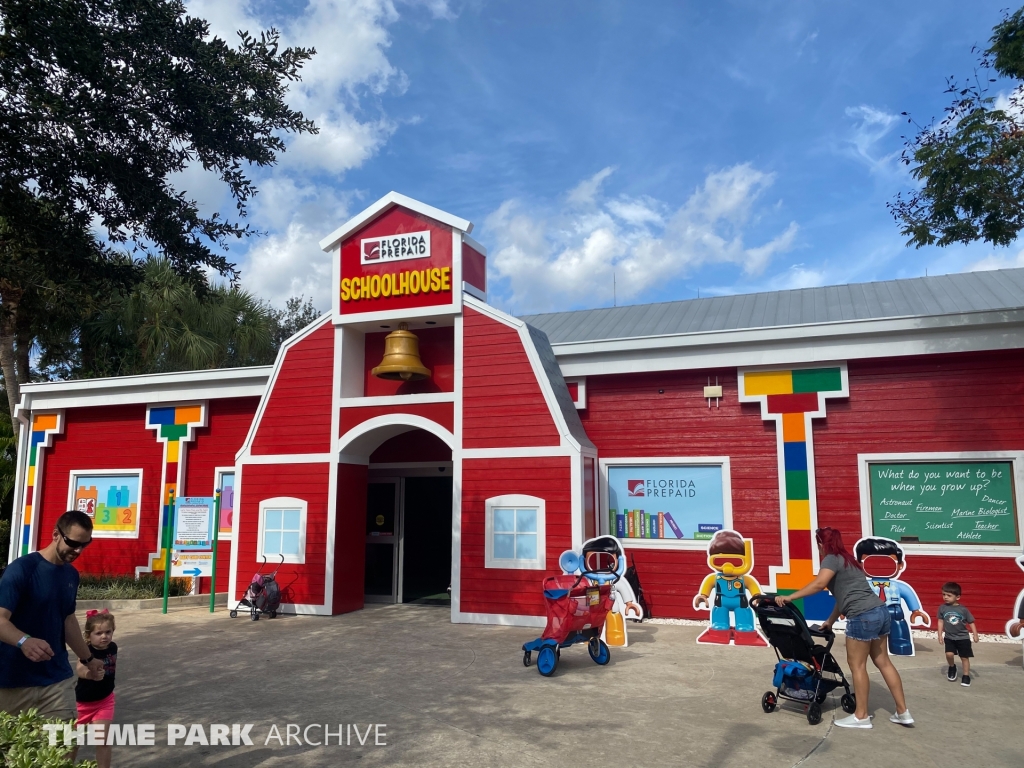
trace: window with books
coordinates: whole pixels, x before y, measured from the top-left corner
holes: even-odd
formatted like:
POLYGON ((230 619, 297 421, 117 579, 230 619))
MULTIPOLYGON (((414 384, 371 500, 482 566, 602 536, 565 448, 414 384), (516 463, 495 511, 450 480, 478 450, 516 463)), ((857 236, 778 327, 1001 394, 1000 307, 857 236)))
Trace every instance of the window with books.
POLYGON ((717 531, 731 526, 731 509, 728 459, 723 456, 703 459, 642 459, 643 463, 626 460, 602 460, 606 484, 606 502, 607 517, 602 526, 606 532, 616 536, 632 546, 677 546, 689 541, 689 546, 703 546, 717 531))

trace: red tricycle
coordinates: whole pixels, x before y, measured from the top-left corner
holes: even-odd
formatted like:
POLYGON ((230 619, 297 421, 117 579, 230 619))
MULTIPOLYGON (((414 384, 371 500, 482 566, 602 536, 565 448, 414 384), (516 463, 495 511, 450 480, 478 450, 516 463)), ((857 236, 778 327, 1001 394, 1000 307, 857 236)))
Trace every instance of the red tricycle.
POLYGON ((537 668, 541 675, 551 676, 557 667, 561 649, 586 641, 591 658, 599 665, 606 665, 610 659, 610 649, 600 637, 608 613, 613 605, 611 584, 593 584, 585 576, 569 574, 544 578, 543 589, 547 613, 547 623, 542 636, 523 645, 523 666, 530 666, 533 651, 537 653, 537 668))

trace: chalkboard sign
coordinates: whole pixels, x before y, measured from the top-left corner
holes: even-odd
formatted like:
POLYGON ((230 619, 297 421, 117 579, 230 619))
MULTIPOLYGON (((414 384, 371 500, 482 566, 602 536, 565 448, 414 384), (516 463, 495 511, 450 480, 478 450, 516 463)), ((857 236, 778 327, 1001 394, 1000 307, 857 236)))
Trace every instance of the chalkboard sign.
POLYGON ((938 461, 934 462, 868 463, 873 534, 904 542, 955 544, 1016 545, 1019 541, 1012 461, 938 461))

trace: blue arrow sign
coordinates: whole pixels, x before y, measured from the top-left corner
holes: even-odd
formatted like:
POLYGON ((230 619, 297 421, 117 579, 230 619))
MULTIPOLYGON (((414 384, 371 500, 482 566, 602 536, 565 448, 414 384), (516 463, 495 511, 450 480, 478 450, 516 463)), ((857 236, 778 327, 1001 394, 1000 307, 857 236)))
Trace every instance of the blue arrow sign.
POLYGON ((202 571, 198 568, 191 569, 182 571, 184 575, 191 576, 195 576, 197 577, 201 575, 202 571))

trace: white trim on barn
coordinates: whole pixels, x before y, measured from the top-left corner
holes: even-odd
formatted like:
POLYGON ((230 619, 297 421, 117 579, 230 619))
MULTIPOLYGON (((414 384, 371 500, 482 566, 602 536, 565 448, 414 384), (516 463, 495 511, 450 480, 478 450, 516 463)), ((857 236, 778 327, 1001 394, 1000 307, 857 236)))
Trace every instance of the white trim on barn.
POLYGON ((926 317, 860 320, 777 327, 729 330, 605 340, 551 343, 563 375, 570 377, 663 371, 764 366, 816 365, 836 359, 851 360, 1021 348, 1024 344, 1024 310, 1001 310, 926 317))
POLYGON ((324 252, 333 249, 347 237, 392 208, 398 206, 403 207, 448 226, 462 233, 470 233, 473 229, 473 223, 394 191, 391 191, 342 225, 326 237, 319 241, 319 246, 324 252))
POLYGON ((258 397, 264 394, 273 366, 260 366, 209 370, 25 384, 21 386, 21 400, 17 408, 18 417, 29 412, 62 408, 134 404, 142 403, 162 407, 199 400, 242 397, 258 397))

